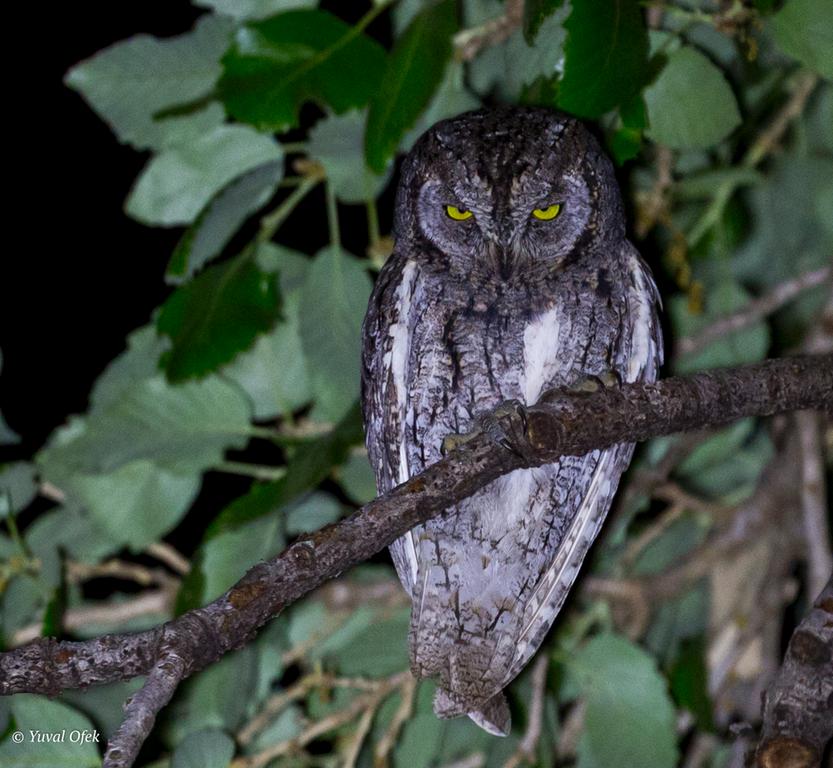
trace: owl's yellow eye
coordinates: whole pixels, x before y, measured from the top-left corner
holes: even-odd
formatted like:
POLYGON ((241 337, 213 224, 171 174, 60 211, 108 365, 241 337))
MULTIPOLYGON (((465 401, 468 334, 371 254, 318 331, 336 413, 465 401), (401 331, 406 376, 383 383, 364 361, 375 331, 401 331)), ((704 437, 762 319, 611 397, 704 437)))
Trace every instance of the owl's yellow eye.
POLYGON ((462 210, 455 206, 451 205, 446 205, 446 211, 447 215, 454 220, 461 221, 471 218, 474 214, 469 210, 462 210))
POLYGON ((552 220, 557 217, 561 209, 561 205, 559 204, 549 205, 547 208, 540 208, 532 210, 532 216, 537 219, 545 221, 552 220))

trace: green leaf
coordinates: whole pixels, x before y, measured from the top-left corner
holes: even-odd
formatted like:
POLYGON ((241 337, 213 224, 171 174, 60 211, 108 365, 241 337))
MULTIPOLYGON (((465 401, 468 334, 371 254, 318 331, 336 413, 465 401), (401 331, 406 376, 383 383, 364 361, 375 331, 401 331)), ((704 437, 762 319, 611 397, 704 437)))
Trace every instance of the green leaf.
POLYGON ((670 664, 676 656, 682 641, 704 633, 707 629, 709 613, 709 591, 707 583, 702 581, 682 595, 662 602, 654 612, 650 626, 644 638, 644 643, 662 665, 670 664))
MULTIPOLYGON (((566 38, 564 23, 570 12, 570 3, 565 3, 554 13, 544 19, 537 34, 534 47, 528 44, 519 28, 504 43, 487 47, 471 62, 467 63, 467 80, 475 91, 486 98, 494 94, 507 101, 521 101, 526 104, 554 106, 556 88, 554 84, 564 67, 564 45, 566 38)), ((503 5, 493 0, 479 0, 466 3, 465 26, 470 27, 486 23, 503 12, 503 5)))
POLYGON ((155 377, 158 373, 160 356, 170 347, 169 341, 158 335, 153 325, 147 325, 140 328, 130 334, 127 339, 127 350, 113 360, 95 382, 90 398, 92 412, 101 411, 117 402, 132 387, 140 380, 155 377))
POLYGON ((45 607, 41 622, 40 635, 46 637, 56 637, 62 635, 63 615, 67 605, 67 585, 64 575, 66 571, 65 558, 63 553, 59 553, 61 564, 60 568, 61 578, 58 584, 53 588, 52 593, 45 607))
POLYGON ((378 620, 356 635, 351 642, 334 654, 339 670, 345 675, 370 675, 377 676, 391 674, 408 667, 408 651, 407 642, 410 619, 410 607, 396 610, 387 620, 378 620))
POLYGON ((288 464, 286 476, 272 483, 255 483, 247 495, 236 500, 226 508, 210 526, 206 536, 210 538, 225 530, 276 512, 322 482, 333 469, 344 462, 351 448, 364 440, 361 414, 358 404, 354 404, 335 428, 323 436, 302 444, 297 448, 288 464))
MULTIPOLYGON (((0 446, 7 445, 16 444, 20 442, 20 437, 12 430, 8 427, 0 412, 0 446)), ((3 359, 1 350, 0 353, 0 372, 2 371, 3 359)))
POLYGON ((219 61, 229 44, 233 25, 229 20, 206 15, 199 19, 193 31, 176 37, 162 40, 146 35, 138 35, 109 47, 77 65, 66 74, 65 83, 81 94, 97 114, 109 124, 121 142, 132 144, 136 149, 159 149, 175 141, 190 141, 221 123, 223 119, 222 109, 214 105, 183 117, 155 119, 154 115, 167 108, 195 101, 209 95, 221 71, 219 61))
POLYGON ((436 757, 443 743, 444 727, 445 723, 431 713, 422 712, 415 715, 407 720, 401 736, 394 749, 394 767, 399 768, 426 768, 436 764, 436 757))
POLYGON ((353 452, 338 473, 338 479, 346 494, 355 502, 359 504, 364 504, 374 499, 377 494, 375 477, 366 452, 353 452))
POLYGON ((781 49, 829 80, 833 80, 833 5, 827 0, 789 0, 779 12, 769 19, 768 25, 776 42, 781 49))
POLYGON ((643 131, 647 125, 647 111, 643 96, 639 93, 620 106, 619 112, 621 125, 609 140, 609 145, 614 158, 619 165, 637 156, 641 148, 643 131))
POLYGON ((283 162, 275 161, 263 165, 240 176, 219 192, 202 210, 192 226, 187 230, 173 252, 166 273, 166 280, 171 283, 179 283, 188 279, 208 262, 220 253, 244 221, 253 213, 262 207, 273 195, 283 175, 283 162))
POLYGON ((316 124, 309 134, 308 155, 319 161, 325 169, 327 180, 337 198, 343 203, 359 203, 376 198, 389 181, 391 173, 390 167, 383 174, 375 174, 367 166, 364 154, 364 138, 365 116, 363 112, 351 111, 342 116, 330 116, 316 124))
POLYGON ((383 172, 389 159, 394 155, 402 138, 428 104, 436 90, 452 52, 452 36, 457 29, 456 6, 454 0, 440 0, 415 16, 403 34, 396 42, 388 59, 381 82, 369 106, 365 139, 365 147, 368 164, 377 173, 383 172))
POLYGON ((253 20, 262 19, 284 11, 301 8, 309 8, 317 5, 318 0, 192 0, 194 5, 210 8, 219 14, 226 15, 238 20, 253 20))
POLYGON ((272 419, 295 410, 309 402, 311 396, 308 372, 300 337, 301 288, 311 261, 303 255, 269 244, 260 248, 274 257, 279 274, 279 280, 283 303, 283 317, 270 332, 260 336, 251 349, 240 354, 223 370, 223 374, 240 385, 251 401, 256 421, 272 419))
POLYGON ((441 120, 459 115, 464 112, 476 109, 480 106, 480 101, 467 90, 465 82, 465 71, 462 63, 451 61, 447 66, 442 80, 429 105, 417 120, 412 129, 406 133, 400 145, 402 150, 410 149, 422 133, 441 120))
POLYGON ((96 563, 121 548, 121 542, 110 537, 107 533, 86 510, 82 510, 75 500, 69 500, 67 503, 38 517, 26 530, 25 540, 32 551, 42 562, 41 578, 46 580, 50 586, 57 584, 61 577, 58 551, 63 550, 76 561, 87 563, 96 563))
POLYGON ((227 768, 235 752, 234 741, 222 731, 214 730, 202 730, 188 734, 182 742, 178 745, 171 758, 171 768, 227 768))
POLYGON ((101 731, 101 739, 109 738, 121 724, 123 717, 123 705, 127 699, 141 689, 144 679, 140 677, 128 681, 111 683, 73 690, 65 690, 60 695, 60 701, 69 705, 89 717, 101 731))
MULTIPOLYGON (((758 430, 727 460, 706 466, 698 472, 691 472, 684 462, 677 470, 692 491, 713 498, 721 498, 725 504, 736 504, 746 499, 753 493, 762 473, 769 464, 775 452, 770 436, 764 430, 758 430)), ((712 439, 717 440, 719 435, 712 439)))
POLYGON ((138 460, 125 464, 109 474, 73 476, 68 488, 90 513, 104 531, 114 540, 129 547, 133 552, 140 552, 174 528, 182 518, 195 498, 200 486, 200 478, 195 475, 180 475, 164 470, 148 460, 138 460))
POLYGON ((586 703, 585 729, 578 746, 578 768, 604 768, 615 765, 619 768, 674 768, 678 756, 675 731, 675 712, 663 679, 651 657, 623 637, 608 634, 595 637, 567 660, 568 669, 577 680, 586 703))
POLYGON ((300 325, 301 339, 315 397, 317 415, 324 420, 335 420, 341 417, 358 397, 360 378, 361 327, 372 287, 370 279, 360 261, 336 247, 327 247, 317 254, 313 261, 302 290, 300 325), (326 308, 326 312, 321 313, 320 308, 326 308))
POLYGON ((69 706, 47 698, 30 694, 18 694, 10 699, 11 712, 17 730, 24 734, 24 740, 19 744, 7 737, 0 745, 0 766, 25 766, 29 768, 93 768, 101 765, 98 746, 92 740, 97 733, 88 719, 69 706), (47 734, 64 734, 63 741, 37 741, 30 738, 31 731, 47 734), (69 734, 76 732, 87 734, 89 739, 72 744, 69 734))
MULTIPOLYGON (((2 604, 2 631, 4 638, 8 638, 14 631, 40 619, 39 614, 49 596, 45 592, 43 583, 27 573, 22 573, 13 578, 0 597, 2 604)), ((2 748, 2 742, 0 742, 0 756, 3 755, 2 748)))
POLYGON ((637 0, 587 0, 572 4, 572 11, 565 23, 566 35, 564 74, 559 86, 558 103, 561 108, 583 117, 598 117, 629 98, 641 88, 647 75, 648 38, 642 19, 642 11, 637 0))
POLYGON ((192 676, 179 690, 170 710, 165 726, 169 740, 177 744, 191 733, 203 729, 213 729, 232 730, 239 726, 253 703, 247 695, 230 695, 230 692, 249 692, 255 687, 258 661, 255 647, 249 646, 227 654, 218 662, 204 669, 197 675, 192 676))
POLYGON ((273 138, 262 135, 248 126, 236 125, 222 125, 192 141, 164 149, 145 166, 126 202, 126 212, 135 219, 150 225, 172 226, 191 223, 215 194, 232 181, 248 171, 267 163, 282 160, 283 155, 280 145, 273 138))
POLYGON ((714 729, 712 706, 707 689, 708 673, 705 642, 702 636, 696 639, 684 642, 670 674, 671 691, 678 704, 693 714, 700 729, 709 731, 714 729))
POLYGON ((7 465, 0 465, 0 518, 16 513, 28 506, 37 494, 37 486, 35 478, 35 466, 27 462, 15 462, 7 465))
POLYGON ((157 321, 158 330, 172 339, 172 348, 162 356, 162 364, 169 380, 176 382, 203 375, 230 361, 240 352, 250 347, 258 335, 269 330, 280 316, 280 300, 277 280, 274 275, 262 271, 250 255, 245 253, 232 260, 209 267, 190 282, 176 290, 163 305, 157 321))
MULTIPOLYGON (((734 275, 745 283, 760 287, 777 285, 805 271, 830 263, 830 256, 833 251, 833 234, 829 229, 833 212, 817 211, 825 197, 825 191, 833 178, 833 160, 823 150, 806 157, 797 151, 787 153, 776 159, 766 181, 747 191, 746 198, 751 214, 751 233, 734 254, 731 264, 734 275)), ((789 308, 793 311, 812 308, 806 293, 789 308)), ((827 133, 831 133, 828 122, 827 133)))
POLYGON ((329 494, 322 492, 313 492, 286 510, 285 517, 285 524, 287 535, 297 535, 318 530, 326 525, 334 522, 340 518, 342 508, 338 500, 329 494))
POLYGON ((551 15, 564 4, 564 0, 527 0, 524 5, 523 26, 523 35, 528 45, 533 46, 537 35, 545 19, 551 15))
POLYGON ((741 120, 735 96, 720 70, 704 55, 690 46, 684 46, 669 55, 667 63, 656 80, 644 91, 650 126, 648 134, 653 140, 675 149, 707 148, 723 140, 738 126, 741 120))
POLYGON ((764 181, 764 176, 757 170, 741 166, 732 168, 716 168, 686 176, 674 185, 675 199, 685 200, 698 199, 711 199, 718 187, 728 184, 732 184, 737 188, 744 186, 756 186, 764 181))
POLYGON ((89 416, 86 422, 76 419, 54 433, 49 445, 38 454, 37 462, 46 479, 52 479, 59 486, 66 475, 108 473, 134 460, 145 459, 177 474, 196 473, 217 465, 227 449, 242 449, 248 440, 250 411, 245 397, 234 385, 214 377, 173 387, 158 376, 137 383, 124 391, 121 398, 89 416))
POLYGON ((688 515, 672 522, 663 533, 648 545, 634 564, 633 575, 640 576, 660 573, 669 567, 674 563, 679 562, 705 539, 709 525, 701 519, 688 515))
POLYGON ((233 47, 223 59, 223 74, 218 85, 228 113, 235 118, 266 130, 283 131, 297 123, 299 107, 305 102, 314 101, 340 114, 350 109, 363 106, 376 91, 385 62, 385 50, 376 42, 329 13, 321 10, 296 10, 277 15, 263 21, 252 23, 238 30, 233 47))
POLYGON ((0 413, 0 445, 8 445, 17 444, 21 441, 19 435, 10 429, 0 413))
MULTIPOLYGON (((746 328, 725 335, 712 342, 702 351, 686 355, 675 362, 675 371, 682 373, 717 367, 737 365, 759 361, 765 357, 769 347, 770 336, 767 324, 762 320, 746 328)), ((748 303, 750 297, 748 292, 732 279, 724 279, 716 282, 706 290, 706 311, 697 314, 690 310, 686 296, 674 295, 668 303, 668 312, 670 316, 675 338, 694 336, 703 328, 722 317, 736 312, 748 303)))
POLYGON ((215 537, 208 539, 201 548, 200 568, 204 577, 202 581, 202 594, 198 603, 202 605, 214 599, 227 590, 241 578, 249 568, 258 562, 271 558, 282 550, 286 543, 283 534, 283 522, 278 514, 263 517, 231 530, 226 530, 215 537))

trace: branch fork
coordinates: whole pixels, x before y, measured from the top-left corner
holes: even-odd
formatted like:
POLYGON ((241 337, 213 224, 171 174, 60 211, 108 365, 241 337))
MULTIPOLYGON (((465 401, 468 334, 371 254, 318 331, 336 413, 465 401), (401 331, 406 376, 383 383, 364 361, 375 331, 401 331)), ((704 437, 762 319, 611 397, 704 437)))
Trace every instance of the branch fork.
POLYGON ((452 507, 501 476, 518 468, 548 464, 562 455, 579 455, 622 442, 634 442, 672 433, 726 424, 740 418, 813 408, 833 412, 833 354, 770 360, 754 365, 602 389, 592 394, 559 390, 545 394, 537 404, 527 409, 526 436, 532 453, 525 457, 502 447, 486 434, 478 434, 418 475, 361 508, 351 516, 297 541, 274 559, 255 565, 240 581, 215 601, 154 629, 127 635, 107 635, 79 642, 41 638, 0 656, 0 695, 28 692, 53 695, 63 690, 148 675, 144 686, 128 703, 123 724, 109 742, 104 768, 123 768, 132 765, 160 710, 166 705, 183 679, 251 640, 260 626, 315 587, 375 554, 409 530, 452 507))

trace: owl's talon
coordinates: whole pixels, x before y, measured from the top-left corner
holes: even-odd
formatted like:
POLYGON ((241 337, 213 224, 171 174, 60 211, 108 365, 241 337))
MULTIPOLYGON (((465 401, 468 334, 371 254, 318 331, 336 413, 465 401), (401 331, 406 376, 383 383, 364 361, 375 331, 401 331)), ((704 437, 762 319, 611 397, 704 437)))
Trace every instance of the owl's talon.
POLYGON ((477 434, 477 430, 472 432, 462 433, 453 433, 446 436, 442 441, 440 449, 441 453, 443 456, 467 443, 477 434))
POLYGON ((594 393, 606 388, 621 386, 622 381, 618 374, 612 370, 607 370, 598 375, 587 375, 582 377, 577 380, 567 388, 570 393, 594 393))
POLYGON ((529 443, 527 432, 527 409, 519 400, 510 400, 502 404, 490 413, 479 418, 478 422, 480 431, 489 436, 492 441, 507 450, 518 455, 531 464, 535 462, 536 455, 529 443))

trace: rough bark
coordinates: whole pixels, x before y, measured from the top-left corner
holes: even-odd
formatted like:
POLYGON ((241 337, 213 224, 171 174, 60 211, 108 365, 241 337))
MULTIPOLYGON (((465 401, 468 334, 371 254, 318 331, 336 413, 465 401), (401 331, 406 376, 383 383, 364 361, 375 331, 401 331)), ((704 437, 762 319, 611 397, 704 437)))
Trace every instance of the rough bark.
POLYGON ((756 765, 760 768, 814 768, 821 765, 825 747, 833 736, 833 574, 816 600, 812 609, 795 630, 789 643, 781 670, 765 695, 761 736, 755 755, 756 765))
POLYGON ((516 453, 500 446, 481 433, 420 474, 336 524, 297 540, 273 560, 257 564, 219 599, 154 629, 129 635, 111 635, 80 642, 58 642, 50 638, 39 639, 0 656, 0 694, 33 692, 53 695, 61 690, 149 675, 144 688, 133 698, 120 731, 111 739, 104 766, 129 766, 152 727, 157 712, 166 704, 180 681, 252 639, 257 629, 287 606, 328 579, 375 554, 411 528, 463 500, 498 477, 518 468, 545 464, 562 455, 578 455, 621 442, 639 441, 677 432, 725 424, 741 418, 811 408, 833 411, 833 354, 769 360, 759 364, 601 390, 590 395, 552 390, 528 410, 524 445, 516 453))

